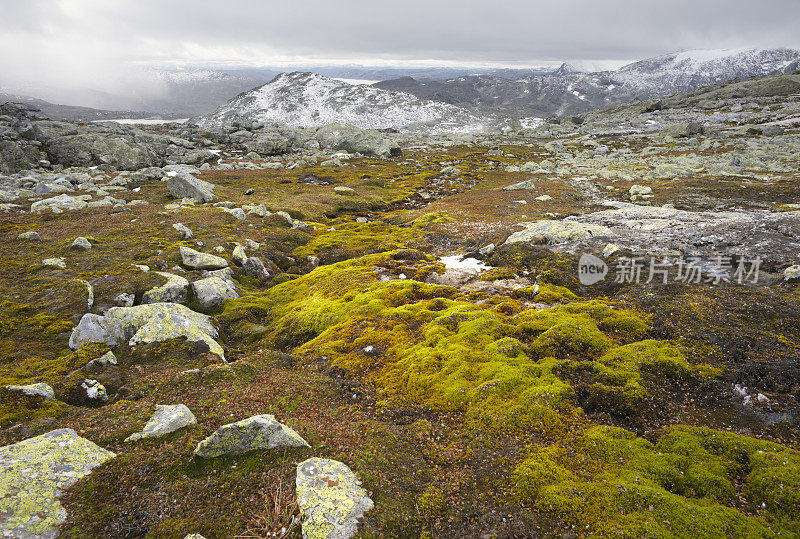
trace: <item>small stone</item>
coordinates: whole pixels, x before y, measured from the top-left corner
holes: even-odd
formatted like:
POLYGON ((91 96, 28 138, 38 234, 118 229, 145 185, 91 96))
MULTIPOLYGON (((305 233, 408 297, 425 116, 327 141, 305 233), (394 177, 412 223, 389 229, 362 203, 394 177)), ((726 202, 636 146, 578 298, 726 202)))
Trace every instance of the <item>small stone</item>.
POLYGON ((18 235, 18 239, 22 240, 33 241, 42 241, 42 239, 38 232, 34 231, 28 231, 18 235))
POLYGON ((222 210, 236 218, 238 220, 244 220, 246 219, 246 215, 243 209, 239 208, 229 209, 225 208, 222 210))
POLYGON ((345 186, 337 186, 333 189, 336 193, 341 194, 346 194, 344 195, 352 194, 355 192, 352 188, 345 186))
POLYGON ((54 258, 50 258, 42 260, 42 265, 50 267, 54 267, 62 269, 66 269, 66 259, 62 257, 56 257, 54 258))
POLYGON ((75 238, 70 247, 72 249, 87 250, 92 248, 92 246, 88 239, 84 237, 75 238))
POLYGON ((800 264, 796 264, 786 268, 783 273, 785 281, 791 281, 800 279, 800 264))
POLYGON ((126 293, 120 293, 113 299, 113 303, 117 306, 124 307, 129 307, 133 306, 136 297, 132 294, 126 293))
POLYGON ((251 187, 244 192, 245 193, 243 194, 248 196, 254 194, 254 191, 251 187))
POLYGON ((254 416, 238 422, 224 425, 215 431, 212 435, 198 443, 194 453, 200 458, 213 458, 224 455, 239 455, 253 450, 264 449, 272 449, 278 447, 310 447, 308 443, 295 431, 275 420, 274 416, 267 414, 254 416))
POLYGON ((183 404, 175 405, 156 405, 156 410, 147 423, 142 431, 131 435, 124 441, 131 442, 146 438, 152 438, 164 436, 189 425, 197 424, 196 418, 190 410, 183 404))
POLYGON ((246 253, 243 247, 237 244, 234 248, 232 254, 232 259, 234 263, 240 266, 242 265, 244 261, 247 257, 246 253))
POLYGON ((762 393, 758 393, 757 396, 757 398, 758 402, 763 404, 766 403, 767 403, 771 400, 762 393))
POLYGON ((187 227, 182 223, 175 223, 171 226, 182 236, 180 237, 185 240, 191 239, 193 236, 193 232, 187 227))

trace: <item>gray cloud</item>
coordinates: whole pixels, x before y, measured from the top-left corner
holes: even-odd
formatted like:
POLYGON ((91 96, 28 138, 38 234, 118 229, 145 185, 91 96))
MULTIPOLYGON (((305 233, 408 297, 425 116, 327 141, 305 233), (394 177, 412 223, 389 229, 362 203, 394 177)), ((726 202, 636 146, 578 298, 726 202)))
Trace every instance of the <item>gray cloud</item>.
POLYGON ((0 79, 35 80, 61 85, 70 84, 111 91, 122 85, 140 85, 143 75, 133 66, 158 63, 265 65, 340 62, 373 64, 448 62, 452 64, 506 64, 529 65, 575 60, 632 60, 687 48, 753 48, 779 46, 800 47, 800 3, 795 0, 675 0, 659 3, 639 0, 468 1, 406 0, 392 3, 375 0, 302 0, 280 1, 248 0, 140 0, 133 2, 106 0, 0 0, 0 79))

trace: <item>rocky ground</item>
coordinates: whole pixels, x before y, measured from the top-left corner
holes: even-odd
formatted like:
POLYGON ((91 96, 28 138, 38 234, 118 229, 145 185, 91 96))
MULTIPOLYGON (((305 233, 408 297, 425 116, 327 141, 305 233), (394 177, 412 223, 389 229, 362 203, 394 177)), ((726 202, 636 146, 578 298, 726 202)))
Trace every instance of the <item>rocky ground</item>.
POLYGON ((10 536, 210 537, 361 537, 791 536, 800 534, 800 128, 800 93, 796 74, 736 83, 560 120, 530 131, 480 136, 435 136, 355 130, 337 125, 305 130, 247 123, 208 132, 189 125, 142 128, 50 122, 26 107, 0 105, 0 298, 0 462, 0 529, 10 536), (590 285, 578 261, 588 253, 607 268, 605 278, 590 285))

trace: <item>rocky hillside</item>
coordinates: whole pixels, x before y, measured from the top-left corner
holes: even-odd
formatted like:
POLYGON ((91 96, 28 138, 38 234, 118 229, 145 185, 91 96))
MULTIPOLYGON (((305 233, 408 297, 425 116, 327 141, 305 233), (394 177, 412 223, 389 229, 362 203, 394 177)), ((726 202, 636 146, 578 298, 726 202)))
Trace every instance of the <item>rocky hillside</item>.
POLYGON ((306 128, 238 123, 207 129, 190 124, 139 128, 54 122, 28 107, 6 103, 0 113, 0 396, 0 533, 13 537, 619 537, 795 537, 800 528, 800 75, 786 74, 707 86, 694 92, 631 104, 502 134, 384 133, 336 124, 306 128))
POLYGON ((800 58, 800 51, 788 49, 738 51, 686 51, 643 60, 612 71, 581 73, 564 64, 552 74, 521 78, 513 80, 487 75, 466 76, 444 81, 418 82, 408 77, 376 83, 374 87, 411 93, 422 99, 430 99, 477 110, 499 110, 512 117, 568 115, 653 97, 692 91, 707 85, 731 80, 769 75, 797 69, 800 58))
POLYGON ((437 102, 421 100, 407 93, 384 90, 363 85, 352 85, 311 73, 296 72, 280 75, 265 85, 240 95, 221 106, 212 114, 196 118, 196 123, 203 128, 229 126, 235 123, 278 123, 293 127, 317 127, 333 123, 340 123, 364 129, 392 129, 440 131, 461 131, 472 132, 485 130, 490 122, 462 108, 437 102))

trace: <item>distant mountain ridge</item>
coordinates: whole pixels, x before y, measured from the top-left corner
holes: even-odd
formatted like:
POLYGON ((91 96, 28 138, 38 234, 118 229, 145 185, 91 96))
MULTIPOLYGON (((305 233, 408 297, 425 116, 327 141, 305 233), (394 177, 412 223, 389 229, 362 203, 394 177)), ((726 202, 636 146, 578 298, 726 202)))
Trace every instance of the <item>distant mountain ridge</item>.
POLYGON ((616 70, 583 73, 566 63, 550 74, 531 76, 512 80, 489 75, 466 76, 448 80, 421 82, 408 77, 376 83, 375 87, 390 90, 402 90, 423 99, 429 99, 470 108, 478 113, 492 111, 514 117, 576 114, 641 99, 692 91, 706 85, 737 79, 776 74, 797 68, 800 57, 800 51, 788 49, 746 50, 695 50, 668 54, 635 62, 616 70))

